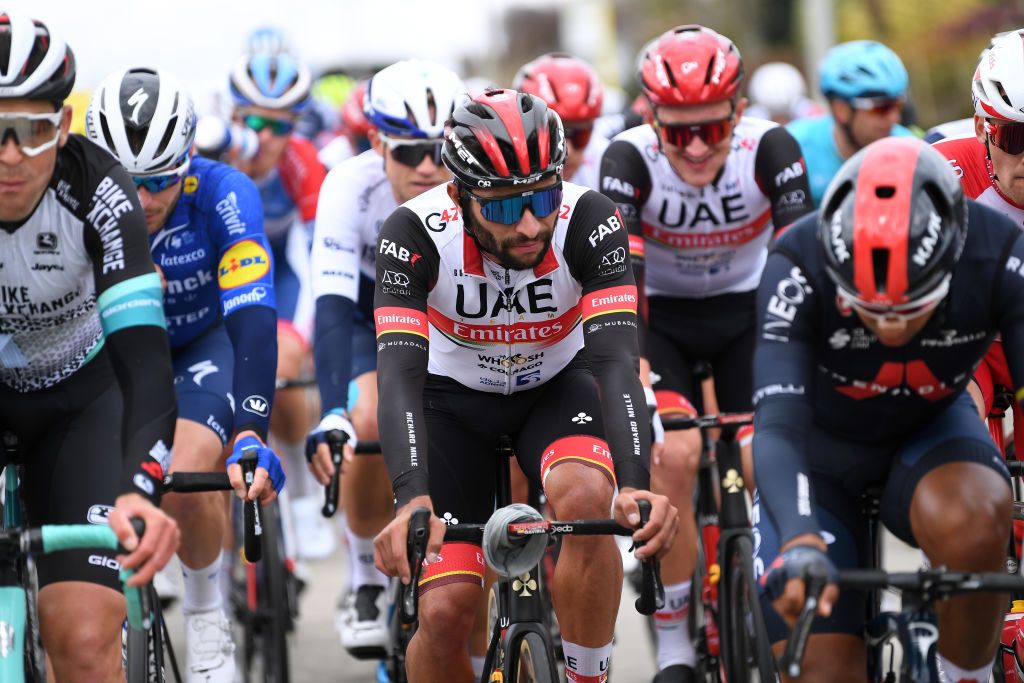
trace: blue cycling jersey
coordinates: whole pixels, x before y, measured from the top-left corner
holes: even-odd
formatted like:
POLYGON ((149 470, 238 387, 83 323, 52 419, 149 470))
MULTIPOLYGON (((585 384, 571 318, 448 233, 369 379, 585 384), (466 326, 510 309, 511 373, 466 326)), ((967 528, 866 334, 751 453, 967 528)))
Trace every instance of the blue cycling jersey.
POLYGON ((227 165, 196 156, 184 180, 180 199, 161 229, 149 237, 153 261, 161 268, 165 282, 164 307, 172 355, 224 320, 235 354, 235 430, 252 429, 265 436, 276 367, 276 345, 267 343, 275 338, 276 314, 271 251, 263 229, 263 212, 257 188, 247 176, 227 165))
MULTIPOLYGON (((819 206, 827 187, 845 160, 841 156, 836 146, 833 132, 835 124, 831 114, 817 117, 799 119, 788 123, 787 128, 800 145, 807 171, 812 199, 815 206, 819 206)), ((898 137, 914 137, 913 132, 901 125, 897 124, 892 127, 891 135, 898 137)))

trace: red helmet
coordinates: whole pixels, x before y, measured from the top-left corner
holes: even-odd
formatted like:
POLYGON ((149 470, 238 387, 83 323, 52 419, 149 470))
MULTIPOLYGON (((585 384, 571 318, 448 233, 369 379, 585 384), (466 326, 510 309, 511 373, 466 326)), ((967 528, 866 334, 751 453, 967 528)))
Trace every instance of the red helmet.
POLYGON ((539 96, 555 111, 565 123, 593 120, 600 115, 604 94, 604 90, 595 70, 585 61, 564 53, 548 53, 523 66, 513 79, 513 89, 539 96))
POLYGON ((837 287, 861 301, 882 306, 894 306, 915 302, 939 290, 954 269, 965 241, 967 230, 967 207, 961 185, 945 158, 931 146, 915 138, 889 137, 872 143, 845 162, 832 181, 823 199, 818 217, 818 238, 822 248, 827 272, 837 287))
POLYGON ((731 40, 708 28, 698 25, 684 25, 670 30, 650 43, 641 58, 639 66, 639 79, 643 90, 653 105, 664 106, 702 104, 730 100, 735 97, 743 78, 742 56, 731 40))
POLYGON ((342 119, 345 132, 352 136, 367 136, 371 126, 364 113, 364 101, 369 79, 361 79, 352 89, 342 107, 342 119))
POLYGON ((488 90, 456 107, 446 128, 442 154, 443 162, 461 183, 476 187, 496 187, 529 184, 561 172, 566 156, 565 137, 559 117, 537 96, 512 90, 488 90))

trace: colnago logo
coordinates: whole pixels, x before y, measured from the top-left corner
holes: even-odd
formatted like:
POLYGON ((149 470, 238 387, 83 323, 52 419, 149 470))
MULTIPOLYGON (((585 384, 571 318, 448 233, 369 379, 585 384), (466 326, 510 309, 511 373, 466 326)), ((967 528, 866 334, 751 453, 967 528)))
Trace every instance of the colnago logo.
POLYGON ((921 241, 912 258, 913 263, 920 267, 925 267, 932 256, 939 241, 941 233, 942 223, 941 219, 937 213, 931 212, 929 216, 929 222, 926 230, 926 234, 922 236, 921 241))
POLYGON ((775 176, 775 186, 780 187, 785 183, 804 175, 803 163, 801 161, 797 161, 784 169, 775 176))
POLYGON ((843 231, 842 218, 841 211, 836 211, 830 224, 830 243, 832 247, 833 255, 840 264, 844 263, 850 259, 850 254, 842 237, 843 231))
POLYGON ((588 238, 591 247, 596 247, 598 243, 602 241, 607 236, 621 229, 621 225, 617 216, 613 215, 607 218, 606 222, 601 224, 591 232, 588 238))
POLYGON ((249 291, 224 300, 223 304, 224 314, 229 313, 236 308, 243 305, 259 304, 266 299, 268 295, 268 291, 265 287, 259 286, 249 291))
POLYGON ((235 192, 231 191, 215 205, 215 209, 227 228, 230 235, 243 234, 246 230, 246 225, 241 219, 237 196, 235 192))
POLYGON ((244 399, 242 405, 243 409, 249 412, 266 418, 269 414, 269 403, 266 398, 258 395, 251 395, 244 399))

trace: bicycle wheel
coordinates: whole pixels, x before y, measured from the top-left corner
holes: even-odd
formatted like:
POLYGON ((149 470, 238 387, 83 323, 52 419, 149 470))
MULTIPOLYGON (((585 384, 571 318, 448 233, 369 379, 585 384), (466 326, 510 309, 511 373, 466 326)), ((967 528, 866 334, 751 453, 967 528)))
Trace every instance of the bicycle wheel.
MULTIPOLYGON (((127 626, 127 636, 125 668, 126 683, 164 683, 165 677, 162 646, 163 640, 161 631, 162 625, 154 614, 149 629, 137 629, 127 626)), ((159 599, 150 585, 143 589, 150 593, 150 604, 158 604, 159 599)))
POLYGON ((515 660, 510 662, 510 672, 506 679, 507 683, 556 683, 558 679, 553 670, 551 655, 541 635, 537 633, 528 632, 520 639, 517 651, 514 655, 515 660))
POLYGON ((280 512, 277 500, 263 508, 263 558, 257 569, 257 576, 262 578, 258 583, 258 610, 262 645, 260 649, 264 662, 264 680, 270 683, 285 683, 289 682, 288 647, 287 636, 291 623, 291 616, 287 584, 288 580, 282 534, 280 512))
MULTIPOLYGON (((706 571, 706 560, 702 544, 698 543, 696 564, 692 580, 687 625, 696 655, 696 664, 694 668, 697 682, 706 683, 721 683, 719 653, 719 641, 716 605, 705 602, 704 586, 706 571)), ((652 642, 656 648, 656 634, 652 634, 652 642)), ((653 622, 653 618, 647 617, 648 621, 653 622)))
POLYGON ((777 681, 774 661, 759 600, 752 567, 752 539, 746 535, 738 535, 728 539, 721 556, 723 563, 723 576, 719 592, 719 617, 721 629, 721 646, 727 682, 733 683, 758 681, 762 683, 777 681))
POLYGON ((25 678, 31 683, 46 683, 47 679, 45 660, 45 653, 42 646, 40 634, 38 612, 38 579, 35 569, 34 562, 31 556, 23 556, 19 566, 21 585, 25 587, 26 613, 25 638, 25 678))

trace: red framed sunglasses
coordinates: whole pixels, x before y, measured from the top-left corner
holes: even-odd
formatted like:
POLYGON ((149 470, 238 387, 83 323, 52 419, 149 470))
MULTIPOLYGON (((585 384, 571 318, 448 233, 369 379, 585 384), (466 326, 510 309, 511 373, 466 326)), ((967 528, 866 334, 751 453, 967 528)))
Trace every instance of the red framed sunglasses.
POLYGON ((1004 152, 1011 155, 1018 155, 1024 152, 1024 123, 1018 122, 994 122, 990 120, 985 120, 985 130, 990 142, 1004 152))
POLYGON ((734 126, 734 116, 731 112, 728 117, 702 122, 673 124, 661 122, 655 115, 655 126, 662 131, 664 142, 672 146, 684 148, 690 145, 695 138, 700 138, 706 145, 711 146, 731 137, 734 126))

